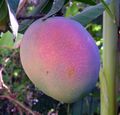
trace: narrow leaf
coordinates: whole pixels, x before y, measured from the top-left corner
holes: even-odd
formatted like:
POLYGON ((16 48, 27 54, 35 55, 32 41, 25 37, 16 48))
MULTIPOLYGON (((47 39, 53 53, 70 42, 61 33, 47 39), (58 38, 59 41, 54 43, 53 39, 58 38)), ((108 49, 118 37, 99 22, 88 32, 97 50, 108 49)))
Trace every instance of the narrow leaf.
POLYGON ((80 2, 91 5, 96 5, 96 3, 92 0, 74 0, 80 2))
POLYGON ((65 2, 65 0, 54 0, 53 4, 51 9, 46 16, 43 17, 43 19, 45 19, 51 16, 59 11, 63 6, 65 2))
POLYGON ((8 10, 6 4, 4 0, 1 0, 0 3, 0 31, 5 31, 6 29, 7 22, 8 20, 8 10), (3 13, 3 11, 4 11, 4 12, 3 13))
POLYGON ((15 13, 16 13, 18 6, 18 5, 20 1, 21 0, 7 0, 7 2, 8 2, 10 7, 14 12, 15 13))
MULTIPOLYGON (((98 5, 88 7, 80 13, 75 16, 70 17, 70 18, 75 20, 79 22, 84 26, 85 26, 93 20, 95 19, 102 14, 105 9, 105 8, 102 3, 101 3, 97 4, 98 5)), ((108 4, 110 4, 111 1, 107 1, 109 2, 105 2, 108 4)))
POLYGON ((13 11, 10 7, 8 1, 6 0, 7 8, 8 6, 9 16, 10 22, 11 26, 10 26, 13 32, 13 34, 15 37, 16 38, 17 37, 18 29, 19 26, 17 20, 13 11))

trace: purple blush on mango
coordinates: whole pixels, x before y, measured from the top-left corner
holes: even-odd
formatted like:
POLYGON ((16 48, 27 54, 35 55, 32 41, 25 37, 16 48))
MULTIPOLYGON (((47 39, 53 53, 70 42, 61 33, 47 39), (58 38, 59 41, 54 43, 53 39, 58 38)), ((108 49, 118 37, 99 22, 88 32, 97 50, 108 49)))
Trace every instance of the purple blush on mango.
POLYGON ((26 73, 33 83, 42 91, 49 96, 50 96, 57 100, 68 103, 71 103, 75 101, 88 92, 94 87, 98 79, 100 66, 100 60, 99 51, 92 37, 91 36, 82 25, 77 22, 73 20, 62 17, 54 17, 48 19, 44 21, 38 20, 33 23, 28 29, 25 33, 21 44, 20 51, 21 62, 26 73))

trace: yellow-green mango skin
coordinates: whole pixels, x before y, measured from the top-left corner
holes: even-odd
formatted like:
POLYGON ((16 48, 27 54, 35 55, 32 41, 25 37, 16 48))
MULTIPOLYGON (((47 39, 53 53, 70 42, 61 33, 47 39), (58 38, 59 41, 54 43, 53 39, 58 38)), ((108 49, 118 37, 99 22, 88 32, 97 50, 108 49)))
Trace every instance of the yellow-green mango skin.
POLYGON ((46 94, 51 97, 59 101, 67 103, 71 103, 76 101, 77 100, 83 95, 90 91, 95 85, 98 79, 100 66, 100 60, 99 51, 92 37, 91 36, 81 24, 73 20, 62 17, 53 17, 44 21, 38 20, 33 23, 27 30, 24 35, 20 48, 20 56, 23 67, 26 73, 30 79, 35 85, 37 87, 46 94))

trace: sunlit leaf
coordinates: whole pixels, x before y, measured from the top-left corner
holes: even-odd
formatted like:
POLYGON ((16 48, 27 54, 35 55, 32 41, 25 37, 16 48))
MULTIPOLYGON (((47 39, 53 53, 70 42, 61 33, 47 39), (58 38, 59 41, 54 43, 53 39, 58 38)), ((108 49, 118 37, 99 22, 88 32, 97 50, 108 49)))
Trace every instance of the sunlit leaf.
POLYGON ((73 2, 71 6, 67 8, 65 15, 66 17, 71 16, 72 16, 76 15, 79 11, 79 9, 76 2, 73 2))
POLYGON ((10 32, 6 32, 6 33, 2 35, 2 38, 0 38, 0 48, 12 48, 13 44, 13 40, 10 38, 13 38, 13 36, 10 32))
POLYGON ((18 29, 19 26, 16 18, 14 12, 10 6, 7 0, 6 0, 7 8, 8 6, 9 16, 10 22, 11 26, 10 26, 12 30, 14 36, 17 37, 18 29))
POLYGON ((13 42, 13 38, 14 38, 13 34, 8 31, 9 32, 4 33, 0 39, 0 48, 3 48, 12 49, 20 47, 17 45, 19 45, 21 40, 23 36, 22 34, 18 34, 18 35, 15 42, 13 42))

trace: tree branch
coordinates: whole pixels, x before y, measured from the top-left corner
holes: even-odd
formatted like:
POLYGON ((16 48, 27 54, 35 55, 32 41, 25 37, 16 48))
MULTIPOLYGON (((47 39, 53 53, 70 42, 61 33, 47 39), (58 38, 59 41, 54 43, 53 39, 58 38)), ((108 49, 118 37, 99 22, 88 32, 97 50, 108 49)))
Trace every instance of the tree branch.
POLYGON ((17 20, 23 20, 30 19, 28 20, 34 19, 36 19, 34 20, 44 17, 42 16, 46 16, 44 14, 40 14, 42 15, 30 16, 18 17, 17 20))
POLYGON ((25 106, 17 100, 11 97, 11 96, 6 95, 2 95, 1 94, 0 99, 7 99, 18 106, 27 113, 28 113, 32 115, 42 115, 40 113, 36 113, 32 111, 32 110, 25 106))

